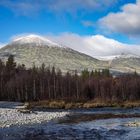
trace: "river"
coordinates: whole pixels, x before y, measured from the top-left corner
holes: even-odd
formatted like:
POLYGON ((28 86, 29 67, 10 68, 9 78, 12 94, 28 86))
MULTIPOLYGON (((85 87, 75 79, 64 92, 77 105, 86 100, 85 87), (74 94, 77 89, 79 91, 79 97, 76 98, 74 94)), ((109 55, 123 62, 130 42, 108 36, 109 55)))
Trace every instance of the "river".
MULTIPOLYGON (((140 140, 140 108, 127 109, 123 109, 102 108, 98 109, 85 109, 79 110, 81 109, 73 110, 68 110, 69 114, 65 117, 60 119, 54 119, 48 122, 44 122, 37 124, 15 125, 5 128, 0 128, 0 140, 31 140, 29 139, 36 140, 140 140)), ((55 112, 55 110, 46 110, 44 111, 55 112)), ((64 110, 59 110, 60 112, 64 110)))

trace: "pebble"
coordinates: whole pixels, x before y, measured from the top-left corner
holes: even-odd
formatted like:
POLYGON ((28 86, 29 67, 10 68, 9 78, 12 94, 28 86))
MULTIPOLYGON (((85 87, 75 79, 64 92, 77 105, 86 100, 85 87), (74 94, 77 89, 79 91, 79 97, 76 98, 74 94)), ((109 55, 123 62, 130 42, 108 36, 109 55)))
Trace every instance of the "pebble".
MULTIPOLYGON (((1 128, 6 127, 10 127, 12 125, 16 125, 31 124, 40 123, 44 121, 47 122, 53 119, 54 119, 58 118, 63 117, 69 114, 67 111, 61 112, 52 112, 48 111, 50 112, 44 111, 37 111, 29 113, 24 113, 19 111, 19 108, 17 102, 15 106, 14 107, 14 102, 12 107, 12 104, 13 103, 5 102, 4 101, 5 107, 2 103, 2 108, 1 106, 1 102, 0 105, 0 126, 1 128), (11 104, 11 107, 8 106, 10 106, 11 104)), ((20 107, 23 108, 23 105, 22 107, 20 102, 20 107)))

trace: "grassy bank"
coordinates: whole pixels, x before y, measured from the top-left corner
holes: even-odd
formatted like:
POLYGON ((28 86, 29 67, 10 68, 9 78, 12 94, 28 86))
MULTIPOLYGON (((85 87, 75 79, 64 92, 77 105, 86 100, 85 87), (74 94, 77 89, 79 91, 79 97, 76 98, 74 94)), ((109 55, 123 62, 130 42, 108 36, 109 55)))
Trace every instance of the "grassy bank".
POLYGON ((140 107, 140 101, 133 101, 117 102, 106 102, 98 100, 97 102, 97 100, 89 101, 71 101, 57 100, 53 100, 47 101, 45 100, 43 101, 29 102, 27 108, 31 109, 32 108, 44 108, 48 109, 46 108, 55 109, 69 109, 86 108, 93 108, 110 107, 121 107, 125 108, 140 107))

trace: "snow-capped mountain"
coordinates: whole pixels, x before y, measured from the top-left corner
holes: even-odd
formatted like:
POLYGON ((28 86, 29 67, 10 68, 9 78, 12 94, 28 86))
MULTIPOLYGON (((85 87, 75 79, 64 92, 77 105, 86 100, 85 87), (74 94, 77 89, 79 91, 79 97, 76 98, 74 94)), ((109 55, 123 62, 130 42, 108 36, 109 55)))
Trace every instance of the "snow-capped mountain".
POLYGON ((66 45, 60 45, 44 37, 37 35, 30 34, 32 35, 22 36, 17 38, 4 47, 0 49, 0 58, 6 61, 9 55, 14 55, 15 57, 16 62, 21 64, 25 64, 28 68, 33 66, 34 63, 37 66, 41 66, 43 62, 46 66, 56 66, 54 67, 59 68, 63 71, 73 71, 75 70, 80 71, 83 69, 91 69, 89 70, 96 69, 100 69, 109 68, 114 71, 129 72, 134 72, 135 70, 140 73, 140 56, 131 54, 125 54, 117 55, 102 57, 96 57, 94 58, 85 54, 79 52, 67 47, 64 46, 66 45))
POLYGON ((51 66, 49 67, 56 66, 54 67, 59 68, 63 71, 72 71, 76 70, 79 71, 86 68, 90 69, 97 68, 105 68, 107 64, 107 62, 103 62, 92 57, 74 50, 70 48, 66 47, 62 45, 57 44, 50 40, 41 36, 35 35, 26 35, 28 36, 23 36, 15 39, 7 45, 4 47, 0 49, 0 58, 6 60, 9 55, 14 55, 15 57, 16 62, 21 64, 25 64, 28 68, 33 66, 34 63, 37 66, 41 66, 43 62, 46 66, 51 66))
POLYGON ((95 57, 98 59, 104 61, 108 61, 108 62, 110 69, 111 69, 115 70, 114 69, 118 71, 127 72, 134 72, 136 70, 138 72, 140 72, 140 56, 134 54, 129 54, 123 53, 119 55, 103 56, 105 57, 101 56, 95 57))
POLYGON ((44 37, 38 35, 30 34, 32 35, 22 36, 17 38, 12 41, 12 44, 18 44, 22 45, 25 44, 23 45, 27 44, 31 44, 37 46, 43 46, 41 45, 45 46, 43 45, 51 46, 55 46, 60 47, 60 45, 51 41, 48 39, 44 37))
POLYGON ((96 56, 94 57, 100 60, 107 61, 115 59, 120 57, 120 55, 112 55, 108 56, 96 56))
POLYGON ((121 53, 123 54, 117 55, 103 56, 97 56, 94 58, 98 58, 96 59, 107 61, 121 58, 140 58, 140 56, 133 54, 127 54, 121 53))
POLYGON ((115 58, 115 59, 110 60, 109 63, 111 68, 120 70, 126 72, 132 72, 136 71, 140 73, 140 56, 131 54, 121 54, 120 56, 115 58))
POLYGON ((139 55, 131 54, 123 54, 123 53, 118 57, 116 58, 140 58, 140 56, 139 55))

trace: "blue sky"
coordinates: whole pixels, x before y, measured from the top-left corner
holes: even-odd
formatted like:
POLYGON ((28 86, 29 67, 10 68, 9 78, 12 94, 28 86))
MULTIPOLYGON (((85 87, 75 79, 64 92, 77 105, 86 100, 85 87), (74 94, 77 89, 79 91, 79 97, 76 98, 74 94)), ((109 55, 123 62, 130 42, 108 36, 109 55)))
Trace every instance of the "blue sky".
MULTIPOLYGON (((101 25, 98 24, 98 21, 112 12, 116 13, 119 12, 121 7, 129 3, 136 3, 136 0, 70 0, 72 1, 64 0, 1 0, 0 3, 0 43, 6 42, 13 36, 20 34, 27 33, 35 33, 44 35, 51 34, 59 34, 64 32, 75 33, 82 35, 90 35, 101 34, 107 36, 105 37, 110 37, 122 42, 132 43, 135 40, 130 39, 130 36, 119 32, 113 31, 113 33, 108 33, 108 29, 101 29, 101 25)), ((119 21, 122 22, 124 21, 119 21)))
POLYGON ((11 39, 27 34, 36 34, 41 35, 59 43, 63 44, 77 50, 92 56, 99 55, 113 55, 119 54, 125 52, 130 53, 132 52, 140 56, 140 39, 139 41, 140 33, 140 0, 0 0, 0 46, 11 41, 11 39))

